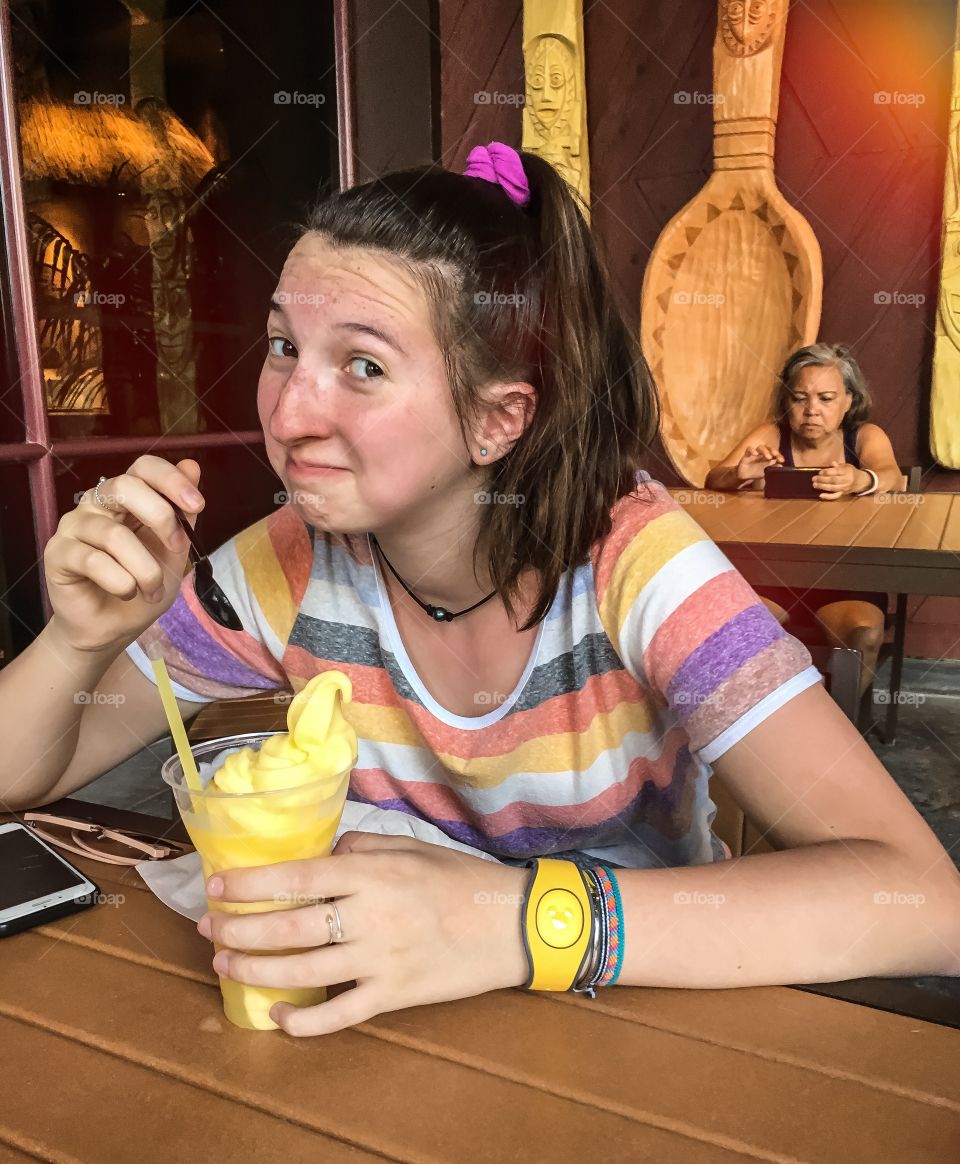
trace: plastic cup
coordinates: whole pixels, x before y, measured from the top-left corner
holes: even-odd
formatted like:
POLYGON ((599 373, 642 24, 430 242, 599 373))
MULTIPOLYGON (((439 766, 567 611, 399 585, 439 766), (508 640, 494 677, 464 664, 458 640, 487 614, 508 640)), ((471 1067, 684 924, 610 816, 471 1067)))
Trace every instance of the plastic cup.
MULTIPOLYGON (((224 793, 211 786, 209 777, 205 777, 202 794, 187 787, 178 755, 171 756, 162 766, 161 776, 172 791, 185 827, 200 857, 205 881, 215 872, 235 868, 263 866, 285 861, 329 856, 343 810, 352 769, 345 769, 337 778, 327 777, 291 788, 244 794, 224 793)), ((325 988, 286 988, 256 987, 220 977, 225 1017, 240 1028, 264 1030, 278 1029, 269 1016, 270 1007, 279 1000, 306 1007, 326 1000, 325 988)), ((212 763, 223 750, 248 746, 257 750, 267 738, 279 732, 224 737, 191 747, 198 766, 212 763)), ((302 907, 306 901, 233 903, 208 900, 208 910, 244 914, 302 907)), ((270 956, 294 951, 249 951, 270 956)))

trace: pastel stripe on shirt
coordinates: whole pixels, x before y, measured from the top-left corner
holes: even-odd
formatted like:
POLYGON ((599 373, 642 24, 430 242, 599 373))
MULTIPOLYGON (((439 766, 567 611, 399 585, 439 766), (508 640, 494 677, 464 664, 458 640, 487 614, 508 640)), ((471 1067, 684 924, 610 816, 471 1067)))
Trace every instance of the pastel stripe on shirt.
POLYGON ((665 491, 660 511, 640 509, 633 497, 622 499, 621 530, 634 529, 628 548, 611 562, 607 572, 602 563, 598 569, 598 602, 605 627, 615 640, 629 671, 639 679, 646 678, 663 696, 688 735, 693 751, 710 744, 770 691, 804 670, 812 670, 808 652, 796 639, 787 634, 728 560, 686 512, 672 505, 665 491), (686 594, 666 586, 659 604, 648 590, 655 588, 668 563, 683 558, 690 569, 686 594), (763 667, 750 665, 762 655, 763 667))
POLYGON ((611 532, 579 567, 565 572, 517 687, 509 693, 486 693, 478 680, 478 716, 458 716, 440 705, 413 666, 397 628, 385 584, 366 537, 310 531, 288 506, 228 542, 213 557, 215 575, 242 616, 243 632, 224 631, 203 613, 187 579, 177 603, 130 651, 146 675, 153 677, 140 648, 161 650, 182 697, 207 700, 285 687, 298 691, 315 673, 335 667, 349 676, 354 690, 348 712, 359 736, 359 756, 349 792, 353 799, 406 812, 438 825, 449 836, 508 860, 581 849, 635 867, 705 863, 717 859, 709 828, 716 810, 709 796, 709 763, 805 686, 820 681, 803 646, 786 634, 721 552, 656 482, 642 481, 613 507, 611 532))

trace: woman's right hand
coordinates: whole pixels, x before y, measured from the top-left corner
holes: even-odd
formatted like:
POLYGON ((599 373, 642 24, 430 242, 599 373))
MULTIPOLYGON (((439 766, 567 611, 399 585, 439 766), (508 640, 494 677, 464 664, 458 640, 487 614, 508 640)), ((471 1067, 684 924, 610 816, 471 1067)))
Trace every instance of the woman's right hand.
POLYGON ((143 455, 122 475, 104 481, 99 492, 108 509, 96 502, 93 489, 87 490, 77 508, 63 516, 44 553, 45 578, 53 613, 51 627, 67 645, 79 650, 123 649, 170 607, 179 591, 189 552, 189 542, 175 515, 173 505, 190 516, 199 513, 205 503, 197 488, 201 467, 188 458, 175 465, 157 456, 143 455))
POLYGON ((770 466, 783 464, 784 458, 780 452, 765 444, 760 444, 747 447, 737 467, 737 479, 742 482, 757 480, 763 478, 765 469, 770 466))

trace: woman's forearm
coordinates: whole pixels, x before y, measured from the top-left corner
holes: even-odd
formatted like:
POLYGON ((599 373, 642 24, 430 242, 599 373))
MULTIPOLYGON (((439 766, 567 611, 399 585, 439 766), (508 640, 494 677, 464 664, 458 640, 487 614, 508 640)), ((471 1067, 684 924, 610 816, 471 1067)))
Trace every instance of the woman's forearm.
MULTIPOLYGON (((901 492, 903 488, 903 476, 898 467, 871 470, 877 474, 877 492, 901 492)), ((871 478, 863 488, 869 488, 872 483, 871 478)))
POLYGON ((622 984, 690 988, 715 988, 837 981, 866 976, 960 975, 960 875, 944 853, 944 866, 926 870, 913 869, 901 853, 873 840, 847 840, 765 854, 756 854, 705 866, 617 871, 625 915, 624 965, 619 980, 622 984))
POLYGON ((732 491, 739 489, 743 482, 737 477, 737 466, 723 467, 717 466, 708 472, 705 482, 705 489, 732 491))
POLYGON ((119 648, 102 651, 79 651, 60 641, 53 624, 49 624, 25 650, 0 671, 0 731, 3 741, 3 766, 0 778, 0 800, 7 809, 19 810, 41 802, 67 768, 76 750, 81 718, 97 685, 120 652, 119 648))

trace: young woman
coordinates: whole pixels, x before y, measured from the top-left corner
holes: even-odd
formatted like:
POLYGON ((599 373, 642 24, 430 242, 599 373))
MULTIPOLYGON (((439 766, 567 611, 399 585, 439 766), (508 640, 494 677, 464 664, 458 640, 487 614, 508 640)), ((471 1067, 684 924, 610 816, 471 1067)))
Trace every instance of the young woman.
MULTIPOLYGON (((765 469, 770 465, 823 466, 812 480, 822 501, 835 501, 848 496, 901 490, 903 479, 888 436, 879 426, 868 422, 871 400, 861 369, 845 345, 815 344, 798 350, 787 361, 779 379, 774 421, 765 422, 748 435, 706 478, 708 489, 763 489, 765 469)), ((778 619, 802 635, 805 629, 820 628, 831 645, 860 649, 863 658, 862 691, 872 682, 883 637, 888 598, 886 594, 820 589, 800 590, 783 587, 765 587, 758 590, 778 619)))
POLYGON ((936 838, 823 690, 804 647, 786 633, 706 536, 641 469, 656 420, 655 391, 635 339, 620 316, 589 231, 563 179, 540 158, 496 143, 474 149, 465 175, 430 168, 394 174, 326 198, 288 257, 270 306, 258 400, 267 453, 291 500, 213 554, 214 574, 242 619, 242 631, 221 628, 198 603, 172 508, 201 511, 198 465, 143 456, 122 476, 103 481, 61 523, 44 560, 54 616, 33 645, 0 673, 8 806, 44 804, 87 783, 166 728, 144 649, 163 652, 187 717, 210 699, 302 686, 316 672, 335 667, 350 676, 360 751, 351 796, 414 814, 502 860, 499 864, 406 839, 346 834, 332 858, 225 872, 207 883, 211 896, 260 901, 295 892, 318 903, 287 912, 203 919, 200 931, 224 946, 214 966, 235 980, 272 985, 357 983, 317 1008, 274 1007, 273 1016, 291 1035, 329 1033, 387 1010, 525 984, 586 988, 592 982, 710 988, 960 971, 960 877, 936 838), (711 832, 710 772, 715 772, 778 851, 731 860, 711 832), (578 908, 591 912, 599 936, 569 979, 569 946, 578 908), (893 892, 924 897, 909 909, 877 904, 893 892), (528 902, 544 906, 526 932, 530 962, 520 933, 528 902), (95 690, 116 697, 77 704, 75 692, 95 690), (240 950, 292 949, 299 953, 263 958, 240 950))

